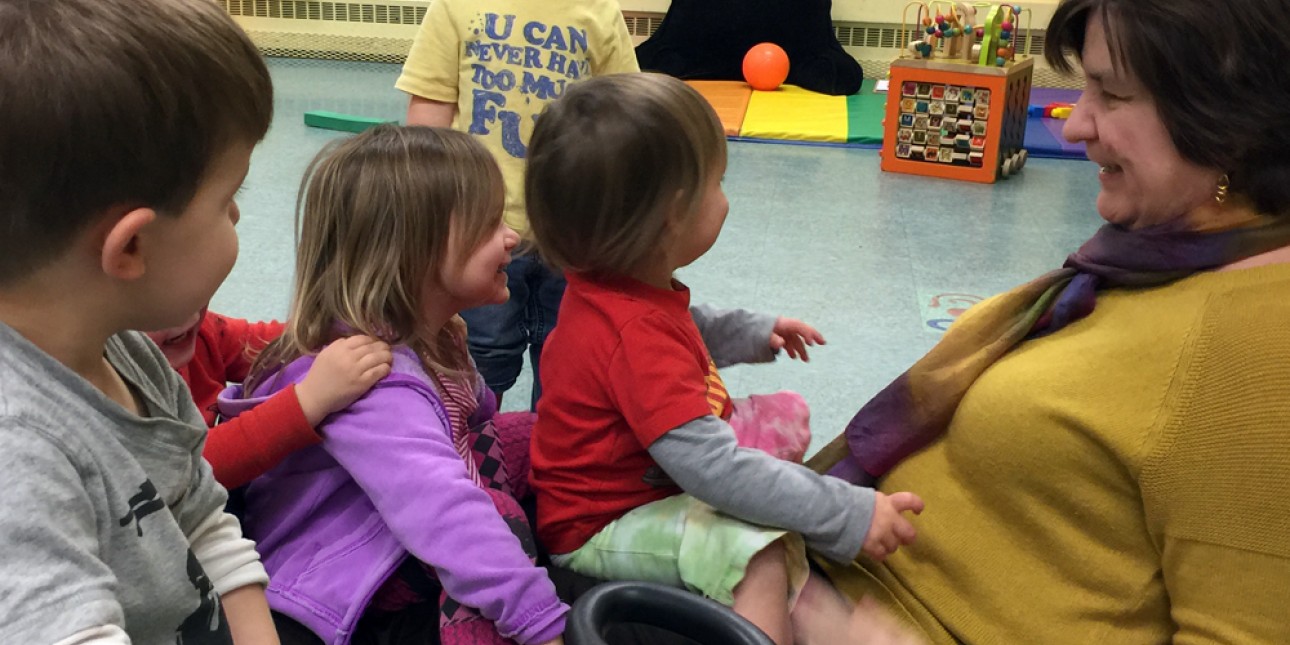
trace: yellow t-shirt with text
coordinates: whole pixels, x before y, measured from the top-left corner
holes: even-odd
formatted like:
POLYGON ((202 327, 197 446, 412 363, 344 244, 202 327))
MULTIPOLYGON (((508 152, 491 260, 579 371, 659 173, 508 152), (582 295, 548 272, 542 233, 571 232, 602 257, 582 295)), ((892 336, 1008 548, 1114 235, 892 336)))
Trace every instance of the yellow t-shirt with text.
POLYGON ((458 104, 453 127, 479 138, 496 157, 506 182, 506 224, 522 233, 528 230, 523 194, 524 158, 536 119, 546 105, 563 94, 569 84, 594 76, 639 71, 632 42, 617 0, 433 0, 395 87, 408 93, 432 100, 458 104))

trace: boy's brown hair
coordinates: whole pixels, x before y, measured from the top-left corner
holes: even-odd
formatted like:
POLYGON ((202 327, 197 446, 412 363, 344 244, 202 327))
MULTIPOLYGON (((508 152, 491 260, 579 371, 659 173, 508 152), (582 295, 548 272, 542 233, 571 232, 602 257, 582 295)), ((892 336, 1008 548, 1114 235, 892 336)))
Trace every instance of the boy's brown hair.
POLYGON ((550 105, 538 120, 529 145, 525 188, 529 219, 536 244, 543 257, 556 266, 590 273, 629 275, 656 256, 672 218, 694 215, 714 174, 724 172, 726 153, 724 133, 717 117, 706 100, 681 80, 660 74, 640 73, 597 77, 570 87, 564 96, 550 105))
POLYGON ((264 137, 272 118, 272 91, 269 73, 255 47, 224 11, 210 0, 0 0, 0 285, 16 282, 59 257, 86 226, 108 209, 150 207, 165 215, 178 216, 192 198, 213 160, 233 143, 254 143, 264 137))

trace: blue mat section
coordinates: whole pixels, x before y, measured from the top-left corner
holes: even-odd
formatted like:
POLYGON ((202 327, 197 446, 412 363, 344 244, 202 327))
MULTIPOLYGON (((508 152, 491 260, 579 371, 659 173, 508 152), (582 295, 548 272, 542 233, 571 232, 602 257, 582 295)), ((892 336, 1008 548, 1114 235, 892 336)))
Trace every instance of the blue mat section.
MULTIPOLYGON (((1066 120, 1038 117, 1028 117, 1025 138, 1025 147, 1031 157, 1085 159, 1086 155, 1084 143, 1067 143, 1062 137, 1060 132, 1066 120)), ((1033 106, 1043 106, 1053 103, 1075 103, 1080 94, 1079 90, 1052 88, 1032 88, 1029 104, 1033 106)))

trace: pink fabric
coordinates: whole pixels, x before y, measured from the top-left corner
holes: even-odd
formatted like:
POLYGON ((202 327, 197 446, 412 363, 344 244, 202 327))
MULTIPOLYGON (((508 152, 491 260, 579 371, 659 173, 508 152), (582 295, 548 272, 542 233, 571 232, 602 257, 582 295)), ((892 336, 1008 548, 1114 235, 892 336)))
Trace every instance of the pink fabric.
POLYGON ((782 391, 767 395, 754 395, 732 401, 734 410, 729 422, 733 428, 740 446, 758 449, 781 459, 797 463, 802 462, 811 440, 809 407, 803 398, 795 392, 782 391))
POLYGON ((529 497, 532 493, 529 483, 530 459, 530 441, 537 414, 530 412, 507 412, 496 415, 493 421, 497 439, 508 475, 507 485, 512 495, 519 501, 529 497))

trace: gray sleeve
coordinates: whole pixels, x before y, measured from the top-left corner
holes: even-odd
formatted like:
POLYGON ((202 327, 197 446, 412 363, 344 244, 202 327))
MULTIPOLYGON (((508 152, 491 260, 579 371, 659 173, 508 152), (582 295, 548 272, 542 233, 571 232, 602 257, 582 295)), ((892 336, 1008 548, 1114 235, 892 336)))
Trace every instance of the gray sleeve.
POLYGON ((95 519, 104 509, 96 508, 71 451, 45 433, 12 423, 0 423, 0 545, 0 643, 52 643, 86 630, 104 626, 124 627, 124 612, 115 595, 118 579, 101 556, 101 547, 95 519))
POLYGON ((184 534, 191 539, 196 534, 201 523, 207 519, 214 511, 222 511, 227 502, 227 492, 214 478, 210 465, 200 455, 200 450, 204 445, 204 441, 198 448, 191 462, 191 476, 186 494, 170 509, 184 534))
POLYGON ((802 535, 808 546, 836 562, 848 562, 858 555, 871 522, 875 498, 873 490, 854 486, 840 479, 819 475, 801 465, 781 460, 761 451, 738 446, 733 429, 718 417, 706 416, 687 423, 663 435, 648 448, 650 455, 681 488, 698 499, 730 515, 749 522, 791 530, 802 535))
POLYGON ((777 317, 741 309, 718 309, 705 304, 691 306, 690 311, 710 355, 718 368, 740 363, 762 363, 775 361, 776 352, 770 348, 769 342, 777 317))
MULTIPOLYGON (((191 537, 212 512, 223 509, 227 501, 227 492, 215 479, 210 465, 202 456, 206 439, 206 426, 187 386, 177 372, 170 367, 161 351, 142 334, 137 332, 127 332, 118 335, 122 349, 131 361, 116 363, 120 369, 136 368, 139 374, 137 386, 146 390, 151 388, 150 397, 161 403, 166 408, 152 411, 155 415, 170 416, 196 429, 195 439, 187 456, 188 485, 185 494, 170 509, 185 535, 191 537)), ((172 468, 177 465, 164 464, 172 468)))

